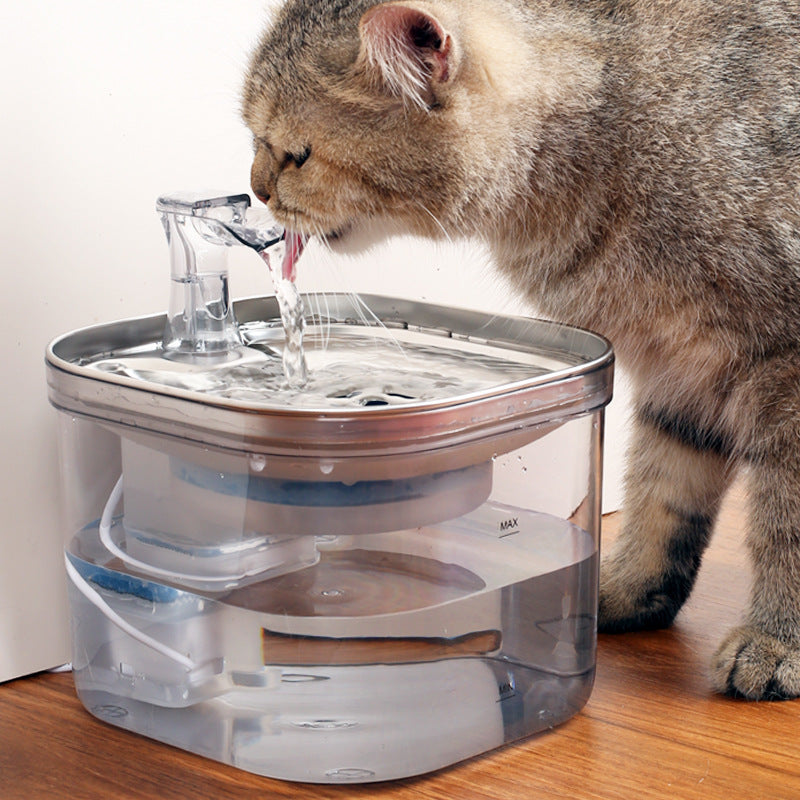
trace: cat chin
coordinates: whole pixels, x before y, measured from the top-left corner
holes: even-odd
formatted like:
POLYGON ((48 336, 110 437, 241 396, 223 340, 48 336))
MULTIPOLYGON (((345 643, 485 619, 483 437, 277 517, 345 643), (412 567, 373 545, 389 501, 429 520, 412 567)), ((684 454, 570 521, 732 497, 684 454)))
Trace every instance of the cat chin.
POLYGON ((355 223, 325 238, 330 249, 337 254, 350 255, 359 255, 382 243, 392 237, 405 232, 397 224, 387 220, 372 220, 355 223))

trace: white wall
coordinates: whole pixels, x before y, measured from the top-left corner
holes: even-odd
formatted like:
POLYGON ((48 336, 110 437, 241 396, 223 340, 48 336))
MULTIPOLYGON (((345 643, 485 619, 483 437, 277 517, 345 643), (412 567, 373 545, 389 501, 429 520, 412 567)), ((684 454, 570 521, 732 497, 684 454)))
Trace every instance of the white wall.
MULTIPOLYGON (((47 404, 43 355, 47 342, 58 334, 93 323, 164 310, 167 302, 167 252, 153 201, 164 191, 210 187, 247 191, 251 141, 238 116, 239 83, 249 51, 265 17, 266 0, 166 0, 73 0, 69 3, 31 0, 5 4, 0 44, 1 98, 0 150, 3 154, 1 237, 4 292, 5 389, 0 397, 0 507, 3 511, 0 539, 0 681, 68 660, 58 501, 55 413, 47 404)), ((510 313, 526 311, 493 276, 483 256, 466 249, 432 251, 419 243, 401 242, 356 263, 333 263, 317 257, 303 260, 300 271, 302 288, 374 291, 510 313)), ((232 262, 232 290, 236 296, 270 292, 261 266, 241 252, 232 262)), ((608 503, 616 505, 615 466, 610 473, 608 503)), ((620 425, 612 420, 607 440, 613 451, 620 425)))

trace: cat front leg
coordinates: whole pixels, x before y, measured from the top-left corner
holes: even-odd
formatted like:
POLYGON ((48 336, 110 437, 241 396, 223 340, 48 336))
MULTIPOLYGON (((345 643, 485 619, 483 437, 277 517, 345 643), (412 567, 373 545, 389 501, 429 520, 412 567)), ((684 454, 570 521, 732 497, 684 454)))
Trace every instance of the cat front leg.
POLYGON ((727 444, 723 439, 693 424, 686 418, 641 405, 636 412, 632 443, 628 457, 622 531, 601 564, 599 630, 611 633, 667 627, 671 623, 690 593, 724 493, 730 483, 732 471, 727 444))
MULTIPOLYGON (((780 381, 774 381, 770 396, 764 397, 753 417, 760 422, 749 448, 748 459, 750 515, 747 542, 751 554, 753 577, 750 601, 743 625, 732 630, 723 641, 712 662, 712 676, 715 687, 721 692, 752 699, 786 699, 800 696, 800 416, 797 403, 780 403, 780 381), (775 412, 782 407, 787 410, 782 414, 775 412)), ((796 375, 783 398, 796 396, 800 378, 796 375)))

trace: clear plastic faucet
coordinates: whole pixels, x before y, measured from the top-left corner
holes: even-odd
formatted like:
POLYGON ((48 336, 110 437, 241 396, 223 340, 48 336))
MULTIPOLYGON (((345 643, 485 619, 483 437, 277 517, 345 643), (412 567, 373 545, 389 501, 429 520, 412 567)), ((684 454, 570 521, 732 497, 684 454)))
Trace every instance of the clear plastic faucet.
POLYGON ((181 360, 226 359, 242 346, 228 287, 227 248, 233 245, 245 245, 261 253, 279 244, 285 233, 265 209, 252 209, 248 194, 212 196, 178 194, 158 198, 156 207, 164 226, 170 250, 171 286, 169 311, 163 339, 165 357, 181 360))

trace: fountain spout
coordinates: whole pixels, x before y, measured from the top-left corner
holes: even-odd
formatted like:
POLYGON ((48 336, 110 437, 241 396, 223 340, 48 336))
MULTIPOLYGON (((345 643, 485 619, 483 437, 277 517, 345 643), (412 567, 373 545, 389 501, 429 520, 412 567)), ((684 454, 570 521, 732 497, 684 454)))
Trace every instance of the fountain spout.
POLYGON ((245 245, 261 253, 283 242, 284 231, 265 210, 252 209, 248 194, 208 196, 193 194, 178 194, 159 197, 156 207, 163 224, 170 250, 171 286, 169 310, 163 338, 164 355, 170 359, 190 361, 225 360, 243 347, 228 287, 227 248, 234 245, 245 245))

